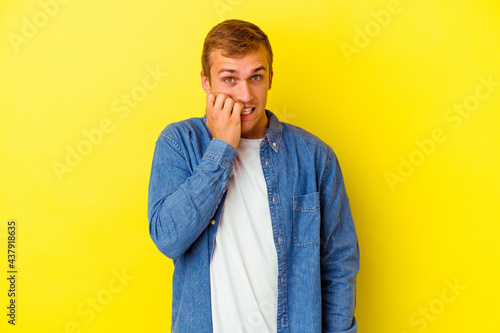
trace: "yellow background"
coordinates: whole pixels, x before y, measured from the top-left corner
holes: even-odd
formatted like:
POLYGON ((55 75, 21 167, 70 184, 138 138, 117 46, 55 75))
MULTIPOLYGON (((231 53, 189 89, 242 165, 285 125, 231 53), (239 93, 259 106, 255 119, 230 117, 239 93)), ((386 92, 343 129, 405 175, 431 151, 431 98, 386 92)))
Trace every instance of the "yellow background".
POLYGON ((203 114, 205 98, 199 80, 201 47, 208 29, 225 18, 240 18, 254 22, 268 34, 275 54, 274 80, 267 107, 281 118, 317 134, 334 148, 342 166, 360 243, 361 257, 356 316, 362 333, 465 332, 491 332, 498 331, 500 200, 500 6, 497 0, 400 0, 318 1, 209 0, 205 1, 108 1, 2 0, 0 7, 0 146, 1 180, 0 203, 1 331, 6 332, 169 332, 172 262, 160 253, 149 238, 146 212, 149 175, 155 140, 167 123, 203 114), (17 326, 7 325, 7 221, 17 221, 17 326), (53 165, 64 165, 69 149, 79 148, 87 154, 58 176, 53 165), (140 101, 133 107, 123 108, 122 96, 134 93, 140 101), (466 104, 475 111, 461 115, 452 110, 454 105, 466 104), (162 76, 154 89, 147 70, 159 70, 162 76), (430 145, 436 129, 447 139, 430 145), (93 145, 89 146, 85 134, 98 130, 93 145), (411 159, 417 165, 405 170, 400 164, 411 159), (388 173, 401 176, 395 184, 387 181, 388 173), (488 88, 480 82, 487 79, 497 82, 488 88), (394 11, 389 18, 379 13, 394 11), (420 149, 416 142, 428 142, 420 149), (144 90, 144 79, 151 89, 144 90), (348 44, 352 53, 344 53, 348 44), (448 285, 458 284, 454 291, 448 285))

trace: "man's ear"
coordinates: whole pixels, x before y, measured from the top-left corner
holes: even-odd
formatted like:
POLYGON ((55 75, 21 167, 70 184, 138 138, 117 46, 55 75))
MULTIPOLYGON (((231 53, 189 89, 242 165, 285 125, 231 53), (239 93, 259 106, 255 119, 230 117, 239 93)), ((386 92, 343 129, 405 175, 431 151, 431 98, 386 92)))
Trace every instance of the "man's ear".
POLYGON ((204 92, 208 94, 211 93, 210 81, 207 76, 205 76, 203 69, 200 74, 201 74, 201 82, 204 92))
POLYGON ((271 70, 269 77, 269 83, 268 90, 272 89, 271 88, 273 75, 273 71, 271 70))

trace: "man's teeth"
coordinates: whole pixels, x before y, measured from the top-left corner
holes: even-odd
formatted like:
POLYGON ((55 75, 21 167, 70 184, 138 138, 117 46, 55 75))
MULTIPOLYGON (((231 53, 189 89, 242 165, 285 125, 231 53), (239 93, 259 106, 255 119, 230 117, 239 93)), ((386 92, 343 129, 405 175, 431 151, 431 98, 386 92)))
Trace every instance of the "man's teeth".
POLYGON ((252 107, 248 108, 244 108, 242 112, 242 115, 246 115, 251 113, 252 112, 254 108, 252 107))

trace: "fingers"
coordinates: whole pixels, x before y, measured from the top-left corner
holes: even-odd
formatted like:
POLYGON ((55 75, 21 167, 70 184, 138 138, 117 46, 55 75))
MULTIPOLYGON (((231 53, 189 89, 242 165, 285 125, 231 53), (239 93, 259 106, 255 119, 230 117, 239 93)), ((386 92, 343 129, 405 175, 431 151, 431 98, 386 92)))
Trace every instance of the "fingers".
POLYGON ((230 115, 232 113, 235 102, 232 98, 228 97, 224 100, 224 104, 222 110, 228 115, 230 115))
POLYGON ((225 102, 226 97, 224 94, 218 93, 208 93, 206 97, 206 111, 209 112, 216 110, 222 110, 223 107, 225 102))
POLYGON ((224 111, 225 115, 230 115, 232 111, 232 108, 235 102, 232 98, 222 93, 218 93, 216 96, 216 102, 215 100, 214 110, 220 111, 224 111))
POLYGON ((244 105, 242 103, 236 102, 235 102, 232 108, 232 116, 233 118, 237 118, 239 119, 241 115, 242 109, 243 111, 244 105))
POLYGON ((216 96, 212 93, 208 93, 206 97, 206 107, 208 112, 208 109, 213 109, 215 101, 216 96))
POLYGON ((217 117, 221 115, 229 117, 234 116, 239 118, 244 107, 242 103, 236 101, 229 96, 222 93, 208 93, 206 99, 206 112, 211 114, 212 116, 217 117))
POLYGON ((219 111, 219 112, 223 111, 223 114, 229 116, 233 114, 235 110, 234 108, 237 106, 236 114, 240 115, 243 108, 243 104, 237 102, 227 95, 220 93, 212 93, 207 95, 207 108, 208 108, 215 112, 219 111))

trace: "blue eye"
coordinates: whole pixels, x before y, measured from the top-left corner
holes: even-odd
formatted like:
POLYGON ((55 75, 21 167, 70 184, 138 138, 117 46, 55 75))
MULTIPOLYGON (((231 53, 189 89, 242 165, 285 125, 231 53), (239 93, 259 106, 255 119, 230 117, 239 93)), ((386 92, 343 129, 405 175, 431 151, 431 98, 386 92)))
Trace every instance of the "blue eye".
POLYGON ((230 77, 226 78, 223 80, 228 83, 233 83, 234 82, 234 78, 230 77))
POLYGON ((259 75, 255 75, 251 78, 255 81, 257 81, 261 79, 261 76, 259 75))

